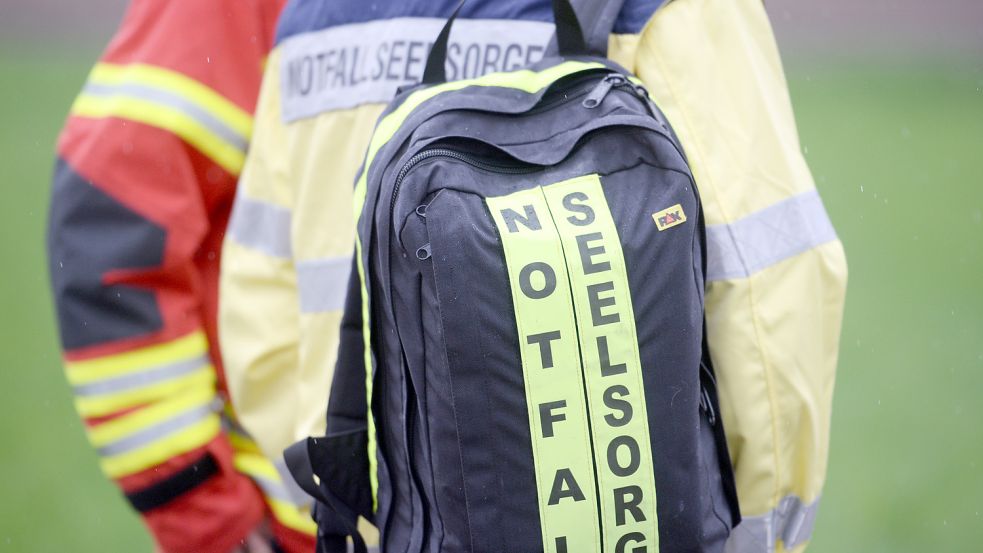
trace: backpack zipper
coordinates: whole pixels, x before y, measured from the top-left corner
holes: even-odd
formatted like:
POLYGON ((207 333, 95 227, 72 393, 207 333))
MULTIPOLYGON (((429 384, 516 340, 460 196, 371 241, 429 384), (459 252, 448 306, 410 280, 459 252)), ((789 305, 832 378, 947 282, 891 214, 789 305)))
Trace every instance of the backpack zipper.
POLYGON ((582 101, 582 105, 588 109, 595 109, 600 105, 613 88, 624 88, 626 89, 644 101, 649 101, 648 93, 645 88, 632 82, 626 77, 619 73, 611 73, 603 78, 588 94, 586 98, 582 101))
MULTIPOLYGON (((582 88, 566 95, 559 95, 551 101, 539 104, 526 113, 531 113, 551 108, 559 104, 571 101, 585 94, 587 95, 581 103, 587 109, 597 108, 612 89, 626 89, 644 102, 650 101, 645 88, 630 81, 626 76, 619 73, 609 73, 591 88, 582 88)), ((394 212, 395 202, 403 180, 412 168, 423 161, 436 157, 446 157, 458 160, 480 169, 506 174, 521 174, 538 170, 517 164, 513 165, 502 165, 492 164, 479 158, 455 150, 444 148, 431 148, 417 153, 406 162, 397 174, 390 203, 390 218, 394 212)), ((576 81, 567 87, 567 91, 576 88, 583 82, 589 81, 593 76, 576 81)))
POLYGON ((453 159, 483 170, 505 174, 523 174, 538 171, 540 167, 518 163, 507 165, 494 164, 474 156, 447 148, 434 148, 423 150, 412 156, 403 166, 397 175, 394 185, 389 209, 390 217, 394 214, 395 203, 403 181, 406 176, 412 168, 426 160, 439 157, 444 157, 453 159))

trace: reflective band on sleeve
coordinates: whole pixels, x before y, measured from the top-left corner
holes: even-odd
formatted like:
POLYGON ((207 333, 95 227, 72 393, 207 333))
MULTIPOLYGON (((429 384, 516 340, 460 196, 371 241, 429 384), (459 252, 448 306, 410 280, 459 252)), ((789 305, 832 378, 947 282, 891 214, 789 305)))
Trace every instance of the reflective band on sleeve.
POLYGON ((84 360, 67 362, 65 369, 68 380, 74 387, 147 370, 148 367, 157 367, 199 358, 207 353, 208 345, 204 332, 199 330, 171 341, 121 353, 84 360))
POLYGON ((625 541, 630 539, 631 547, 657 552, 659 547, 654 470, 647 412, 633 308, 624 257, 618 233, 598 177, 594 174, 543 187, 552 218, 561 237, 572 289, 587 392, 602 517, 604 551, 625 551, 625 541))
POLYGON ((213 410, 208 406, 200 406, 184 412, 154 425, 98 448, 97 452, 102 456, 112 456, 126 453, 147 445, 166 436, 207 418, 213 415, 213 410))
POLYGON ((167 90, 158 89, 138 84, 103 85, 95 83, 89 83, 82 89, 82 94, 103 98, 120 97, 126 97, 143 100, 157 105, 170 108, 189 116, 218 137, 241 150, 245 151, 248 145, 248 138, 238 133, 216 117, 189 99, 167 90))
POLYGON ((89 440, 102 457, 101 464, 105 472, 112 477, 118 477, 151 467, 169 458, 204 445, 220 432, 219 408, 213 387, 203 387, 187 391, 176 397, 148 405, 89 428, 88 433, 89 440))
POLYGON ((114 414, 134 407, 193 393, 211 394, 214 390, 216 378, 215 371, 206 352, 207 344, 203 333, 197 332, 170 342, 119 354, 78 362, 69 362, 66 367, 67 376, 73 386, 76 407, 80 415, 86 418, 96 418, 114 414))
POLYGON ((119 65, 102 63, 94 68, 85 87, 72 108, 72 115, 84 117, 118 117, 154 126, 173 133, 196 148, 232 174, 238 174, 242 167, 253 121, 248 113, 210 88, 180 73, 159 67, 139 64, 119 65))
POLYGON ((726 553, 775 553, 778 540, 782 542, 785 550, 791 550, 807 542, 811 537, 819 505, 819 498, 807 506, 796 496, 790 495, 783 498, 775 509, 763 515, 742 517, 742 522, 732 532, 726 546, 726 553))
POLYGON ((290 234, 291 230, 291 212, 287 208, 246 197, 240 192, 236 197, 233 211, 228 228, 229 237, 239 244, 277 258, 291 259, 292 251, 290 234))
POLYGON ((351 266, 351 257, 333 257, 329 258, 298 261, 296 265, 297 281, 301 311, 305 313, 316 313, 341 310, 344 306, 351 266))
POLYGON ((561 240, 553 223, 541 188, 485 200, 500 234, 507 264, 516 320, 532 442, 544 551, 552 553, 602 551, 592 452, 575 318, 561 240))
POLYGON ((200 370, 209 368, 209 359, 203 355, 190 360, 181 361, 152 368, 142 371, 107 379, 74 386, 73 391, 76 396, 92 396, 113 394, 123 392, 177 378, 200 370))
POLYGON ((284 525, 297 531, 310 535, 315 535, 317 528, 310 516, 311 498, 297 487, 295 492, 288 484, 294 484, 292 478, 285 478, 280 470, 262 454, 243 452, 235 452, 234 465, 238 471, 249 476, 261 490, 276 519, 284 525))
POLYGON ((818 193, 814 190, 784 200, 729 224, 707 226, 708 281, 746 278, 759 271, 837 238, 818 193))

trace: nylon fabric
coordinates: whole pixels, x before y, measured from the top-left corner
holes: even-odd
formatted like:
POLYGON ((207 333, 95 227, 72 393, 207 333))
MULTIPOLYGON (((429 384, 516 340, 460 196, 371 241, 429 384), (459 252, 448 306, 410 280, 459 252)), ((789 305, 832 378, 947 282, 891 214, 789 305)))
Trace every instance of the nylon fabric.
POLYGON ((54 293, 61 340, 65 348, 85 348, 111 341, 125 339, 160 331, 164 324, 162 309, 157 297, 150 291, 120 283, 107 283, 103 278, 107 271, 123 269, 136 270, 160 265, 163 261, 166 239, 166 229, 94 184, 60 156, 55 167, 52 189, 52 204, 48 219, 48 267, 54 293), (92 248, 91 244, 99 244, 100 248, 92 248))
POLYGON ((365 202, 367 171, 372 167, 372 163, 376 155, 383 146, 390 141, 413 111, 426 101, 444 92, 456 91, 470 86, 497 87, 519 90, 531 94, 541 90, 563 77, 581 71, 604 68, 603 64, 591 62, 567 61, 540 71, 523 70, 505 73, 492 73, 479 78, 451 82, 413 92, 392 112, 382 118, 374 132, 367 152, 365 164, 366 170, 361 173, 355 187, 354 214, 357 219, 361 216, 365 202))

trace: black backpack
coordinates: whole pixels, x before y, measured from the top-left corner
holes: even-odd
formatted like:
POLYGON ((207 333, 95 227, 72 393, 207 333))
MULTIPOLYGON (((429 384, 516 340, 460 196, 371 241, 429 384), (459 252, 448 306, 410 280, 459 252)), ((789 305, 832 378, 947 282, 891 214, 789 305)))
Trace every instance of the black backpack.
POLYGON ((451 17, 432 48, 422 84, 399 94, 379 120, 356 188, 357 246, 336 374, 330 395, 326 437, 303 440, 287 451, 286 459, 299 483, 315 497, 321 551, 344 551, 350 535, 357 553, 366 548, 354 525, 359 514, 378 525, 382 552, 473 553, 633 553, 720 552, 740 513, 720 419, 704 324, 705 229, 698 192, 679 142, 639 81, 615 63, 591 55, 569 1, 554 0, 559 55, 519 70, 445 84, 443 68, 451 17))

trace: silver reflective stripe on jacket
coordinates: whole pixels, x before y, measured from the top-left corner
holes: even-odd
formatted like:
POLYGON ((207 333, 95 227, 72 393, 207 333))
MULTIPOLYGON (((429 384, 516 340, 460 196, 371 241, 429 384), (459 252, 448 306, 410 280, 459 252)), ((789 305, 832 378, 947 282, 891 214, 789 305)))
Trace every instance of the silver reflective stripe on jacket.
POLYGON ((274 257, 289 259, 292 251, 290 238, 291 224, 291 214, 288 209, 274 204, 249 198, 239 194, 227 230, 233 240, 239 244, 274 257))
POLYGON ((191 426, 213 415, 216 410, 214 406, 210 404, 195 406, 172 417, 98 448, 98 453, 102 456, 108 456, 119 455, 148 445, 167 436, 191 426))
POLYGON ((836 235, 818 193, 814 190, 791 197, 729 224, 707 225, 707 246, 708 258, 707 281, 714 281, 745 278, 808 250, 836 239, 836 235))
POLYGON ((781 540, 785 549, 790 550, 804 543, 810 539, 814 526, 819 504, 819 498, 809 505, 805 505, 797 496, 789 495, 782 499, 777 507, 764 515, 744 517, 738 527, 733 530, 726 547, 726 553, 773 553, 776 549, 776 541, 781 540))
POLYGON ((76 396, 91 396, 111 394, 124 392, 179 378, 195 372, 207 366, 210 361, 206 355, 201 355, 191 359, 167 364, 142 371, 84 384, 74 385, 73 390, 76 396))
POLYGON ((83 90, 83 94, 105 98, 120 96, 142 100, 175 110, 187 116, 245 154, 248 143, 248 136, 242 134, 225 123, 208 111, 187 98, 176 93, 163 89, 140 84, 130 83, 111 85, 106 84, 88 83, 83 90))
POLYGON ((352 257, 331 257, 327 258, 298 261, 296 265, 298 288, 302 313, 315 313, 338 310, 344 307, 345 299, 352 262, 352 257))

